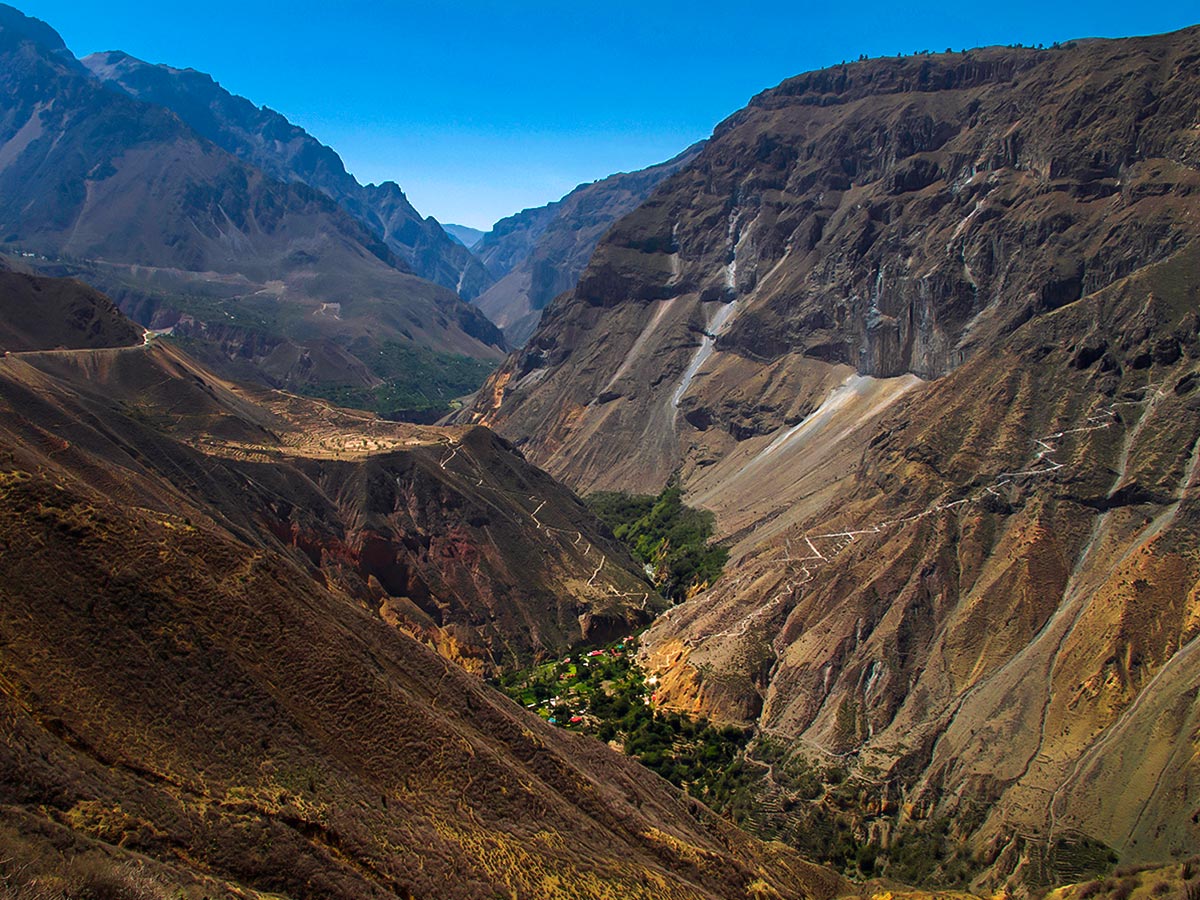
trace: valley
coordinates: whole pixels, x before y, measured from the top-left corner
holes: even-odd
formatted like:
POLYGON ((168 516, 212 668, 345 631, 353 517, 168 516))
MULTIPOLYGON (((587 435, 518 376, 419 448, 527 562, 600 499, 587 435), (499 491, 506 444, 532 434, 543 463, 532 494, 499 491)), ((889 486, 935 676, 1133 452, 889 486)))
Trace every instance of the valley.
MULTIPOLYGON (((367 157, 343 157, 289 117, 238 95, 205 73, 106 50, 76 56, 50 24, 0 6, 0 900, 279 898, 652 898, 792 900, 1149 900, 1200 893, 1200 144, 1200 25, 1162 34, 868 57, 799 74, 761 92, 676 156, 626 136, 643 161, 478 229, 419 214, 398 182, 366 183, 367 157)), ((445 164, 463 164, 479 107, 447 114, 445 164)), ((425 109, 397 75, 395 108, 370 110, 375 125, 425 109)), ((548 177, 528 144, 528 182, 548 177)), ((383 127, 379 146, 414 149, 383 127)), ((572 83, 538 73, 539 90, 572 83)))

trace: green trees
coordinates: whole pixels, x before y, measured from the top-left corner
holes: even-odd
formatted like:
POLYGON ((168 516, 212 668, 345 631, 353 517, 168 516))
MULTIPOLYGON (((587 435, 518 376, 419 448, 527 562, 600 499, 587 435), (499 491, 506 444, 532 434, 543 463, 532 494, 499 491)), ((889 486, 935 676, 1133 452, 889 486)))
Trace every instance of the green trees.
POLYGON ((682 502, 682 489, 674 477, 657 497, 610 492, 594 493, 587 498, 588 505, 631 549, 634 555, 653 570, 653 579, 666 597, 678 602, 713 583, 720 574, 728 557, 727 548, 708 544, 714 530, 714 518, 711 512, 687 506, 682 502))

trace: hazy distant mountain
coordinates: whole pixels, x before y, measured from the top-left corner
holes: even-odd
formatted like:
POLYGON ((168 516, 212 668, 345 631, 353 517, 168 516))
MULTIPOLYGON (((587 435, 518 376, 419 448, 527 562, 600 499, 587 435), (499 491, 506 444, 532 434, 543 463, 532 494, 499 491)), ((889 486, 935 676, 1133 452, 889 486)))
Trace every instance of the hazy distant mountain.
POLYGON ((476 255, 496 279, 502 278, 531 253, 537 241, 557 212, 560 201, 555 201, 544 206, 527 209, 498 221, 480 240, 475 247, 476 255))
POLYGON ((632 173, 619 173, 593 183, 579 186, 559 201, 503 219, 473 248, 499 280, 474 302, 502 329, 510 346, 522 346, 536 327, 544 308, 555 295, 573 288, 601 238, 613 223, 639 206, 661 182, 691 161, 703 148, 702 141, 667 162, 632 173))
MULTIPOLYGON (((296 180, 279 181, 199 135, 173 112, 107 89, 71 56, 53 30, 4 6, 0 20, 0 248, 36 254, 43 270, 85 277, 145 323, 176 327, 178 333, 205 341, 214 350, 205 359, 244 377, 260 377, 280 385, 373 390, 392 377, 378 365, 385 344, 493 360, 503 340, 491 322, 448 290, 410 274, 407 262, 324 193, 296 180)), ((381 187, 374 192, 399 208, 403 195, 381 187)))
POLYGON ((89 55, 82 63, 109 87, 140 100, 170 109, 201 135, 280 181, 300 181, 325 193, 379 237, 419 275, 453 290, 470 301, 492 282, 482 265, 456 241, 451 239, 433 217, 424 218, 414 209, 396 183, 362 186, 346 170, 338 154, 276 112, 225 90, 209 75, 196 71, 146 63, 118 50, 89 55))
POLYGON ((443 224, 442 227, 453 239, 469 249, 473 248, 483 237, 487 232, 467 226, 452 224, 443 224))

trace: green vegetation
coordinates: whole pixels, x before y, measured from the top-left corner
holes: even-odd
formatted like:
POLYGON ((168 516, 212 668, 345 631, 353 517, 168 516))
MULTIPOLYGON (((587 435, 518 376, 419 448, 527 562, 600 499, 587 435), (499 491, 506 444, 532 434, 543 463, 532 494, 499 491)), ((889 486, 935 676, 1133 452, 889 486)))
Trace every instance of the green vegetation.
POLYGON ((567 658, 501 676, 496 685, 513 699, 560 727, 596 737, 616 747, 718 811, 729 807, 740 794, 743 805, 752 798, 744 789, 745 773, 740 757, 751 733, 733 726, 717 727, 704 719, 694 720, 680 713, 656 711, 650 703, 653 688, 632 656, 637 645, 632 637, 601 650, 582 651, 567 658))
POLYGON ((586 498, 589 506, 648 568, 655 583, 669 599, 678 602, 711 585, 720 574, 728 558, 728 549, 709 543, 714 530, 714 518, 711 512, 686 506, 682 501, 682 491, 677 478, 673 478, 658 496, 632 495, 616 492, 598 492, 586 498))
POLYGON ((745 753, 745 761, 760 771, 759 780, 752 785, 756 803, 744 827, 761 838, 782 841, 796 848, 805 857, 824 864, 856 880, 881 876, 914 886, 964 889, 983 866, 960 837, 981 824, 969 812, 954 822, 945 818, 909 823, 902 829, 892 831, 882 844, 871 838, 881 833, 868 828, 869 809, 886 805, 878 780, 853 776, 841 765, 818 765, 784 741, 761 734, 745 753))
POLYGON ((387 418, 424 421, 433 421, 452 410, 454 399, 477 389, 494 368, 494 363, 389 341, 376 352, 362 352, 361 357, 384 383, 374 388, 358 386, 314 385, 299 390, 302 394, 327 400, 338 405, 373 411, 387 418))

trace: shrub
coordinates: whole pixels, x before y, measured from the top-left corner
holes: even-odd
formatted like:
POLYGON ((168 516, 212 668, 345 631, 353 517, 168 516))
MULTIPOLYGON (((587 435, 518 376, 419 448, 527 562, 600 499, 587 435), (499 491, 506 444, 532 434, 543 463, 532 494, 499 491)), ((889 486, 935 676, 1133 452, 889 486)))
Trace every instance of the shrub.
POLYGON ((75 859, 68 870, 65 894, 67 900, 166 900, 168 895, 162 884, 152 875, 142 868, 131 863, 117 864, 100 856, 75 859))

